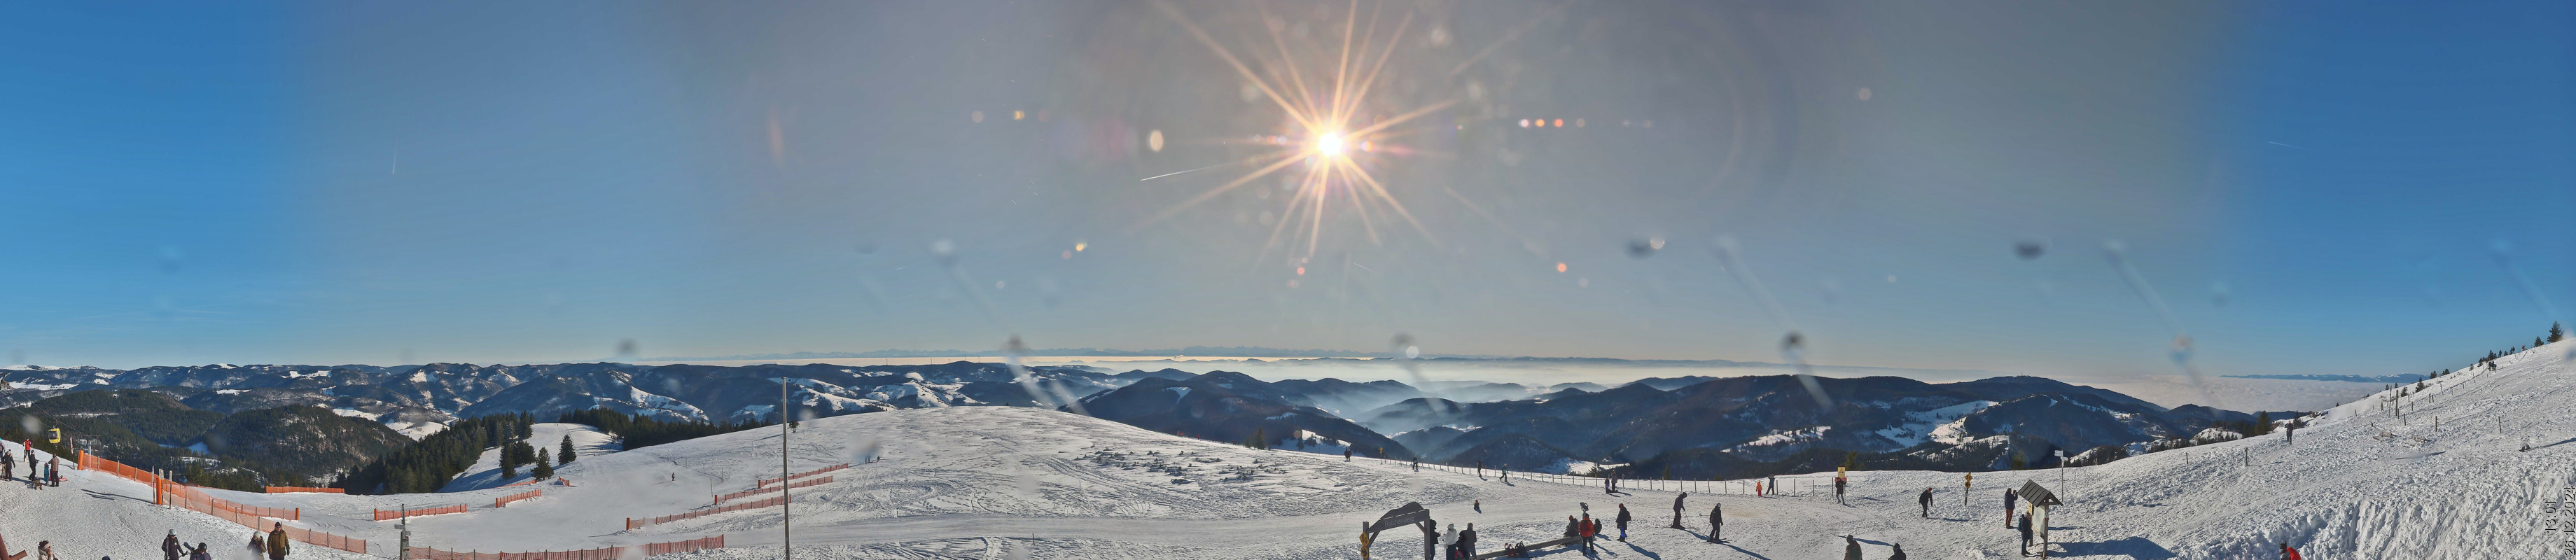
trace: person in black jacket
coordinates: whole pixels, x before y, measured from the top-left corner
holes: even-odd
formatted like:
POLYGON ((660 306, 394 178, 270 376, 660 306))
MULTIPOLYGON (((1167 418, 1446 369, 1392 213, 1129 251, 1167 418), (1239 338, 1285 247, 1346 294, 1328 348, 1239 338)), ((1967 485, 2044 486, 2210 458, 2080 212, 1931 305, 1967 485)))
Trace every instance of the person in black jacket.
POLYGON ((1627 529, 1632 517, 1630 512, 1623 503, 1618 505, 1618 512, 1615 518, 1616 526, 1619 532, 1618 541, 1625 542, 1627 538, 1627 529))
POLYGON ((1688 496, 1688 492, 1682 492, 1676 498, 1673 505, 1673 520, 1670 528, 1680 529, 1683 528, 1680 522, 1685 508, 1685 501, 1688 496))
POLYGON ((1928 511, 1933 499, 1933 488, 1927 487, 1920 495, 1918 500, 1921 506, 1922 511, 1921 516, 1928 519, 1928 511))
POLYGON ((2004 503, 2006 515, 2004 519, 2006 528, 2010 529, 2014 527, 2013 511, 2016 507, 2017 495, 2013 491, 2008 490, 2004 492, 2004 503))
POLYGON ((184 552, 184 548, 175 535, 175 531, 171 531, 166 535, 164 540, 161 545, 165 560, 179 560, 184 552))
POLYGON ((1458 534, 1457 542, 1465 556, 1473 558, 1476 554, 1478 536, 1473 523, 1469 523, 1465 529, 1458 534))
POLYGON ((1709 537, 1709 542, 1716 543, 1720 543, 1724 542, 1721 536, 1723 523, 1722 514, 1722 503, 1714 504, 1709 517, 1712 527, 1709 537))
POLYGON ((2019 526, 2021 542, 2022 555, 2026 557, 2031 555, 2029 551, 2029 547, 2033 537, 2033 532, 2030 526, 2031 520, 2029 514, 2025 513, 2020 517, 2019 526))

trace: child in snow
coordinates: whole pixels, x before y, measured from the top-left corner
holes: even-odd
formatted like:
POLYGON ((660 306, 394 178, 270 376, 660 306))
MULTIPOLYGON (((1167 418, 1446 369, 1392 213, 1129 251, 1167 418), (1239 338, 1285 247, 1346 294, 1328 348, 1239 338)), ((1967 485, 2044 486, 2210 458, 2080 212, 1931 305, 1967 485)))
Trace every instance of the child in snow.
POLYGON ((1632 516, 1624 504, 1618 504, 1618 512, 1615 519, 1616 525, 1619 532, 1618 540, 1624 542, 1627 540, 1627 529, 1632 516))

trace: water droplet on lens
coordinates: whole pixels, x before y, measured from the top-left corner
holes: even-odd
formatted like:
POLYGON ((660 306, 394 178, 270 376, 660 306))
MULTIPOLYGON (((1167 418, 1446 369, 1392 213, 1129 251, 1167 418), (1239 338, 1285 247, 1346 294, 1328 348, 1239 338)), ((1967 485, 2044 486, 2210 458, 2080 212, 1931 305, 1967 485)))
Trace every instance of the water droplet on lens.
POLYGON ((1627 254, 1633 258, 1643 259, 1652 255, 1664 247, 1666 241, 1658 236, 1650 238, 1632 239, 1627 246, 1627 254))
POLYGON ((2016 243, 2014 247, 2015 255, 2024 260, 2034 260, 2044 255, 2047 249, 2047 242, 2024 240, 2016 243))

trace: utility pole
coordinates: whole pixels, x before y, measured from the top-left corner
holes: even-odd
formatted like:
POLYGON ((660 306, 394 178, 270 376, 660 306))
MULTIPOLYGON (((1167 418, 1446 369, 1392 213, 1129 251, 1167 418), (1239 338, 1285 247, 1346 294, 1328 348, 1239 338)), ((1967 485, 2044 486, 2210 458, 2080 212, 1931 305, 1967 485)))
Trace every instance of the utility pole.
POLYGON ((404 513, 398 525, 399 532, 399 542, 397 550, 397 560, 409 560, 408 552, 411 533, 408 527, 408 509, 407 504, 401 504, 397 507, 404 513))
POLYGON ((790 432, 789 391, 786 378, 782 377, 780 381, 781 393, 781 404, 780 408, 782 485, 781 494, 782 534, 782 560, 792 560, 792 526, 790 517, 792 501, 789 485, 792 476, 789 470, 788 440, 790 432))

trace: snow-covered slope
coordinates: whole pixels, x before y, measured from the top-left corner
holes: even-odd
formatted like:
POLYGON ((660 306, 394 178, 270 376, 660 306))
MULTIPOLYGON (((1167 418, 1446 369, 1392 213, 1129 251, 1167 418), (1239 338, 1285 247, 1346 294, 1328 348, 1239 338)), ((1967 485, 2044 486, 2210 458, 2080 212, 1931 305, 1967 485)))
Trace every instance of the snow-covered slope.
MULTIPOLYGON (((1962 497, 1958 472, 1859 472, 1846 506, 1825 495, 1752 498, 1736 483, 1629 481, 1616 496, 1585 480, 1499 479, 1450 470, 1286 450, 1258 450, 1161 434, 1067 413, 1016 407, 931 408, 834 417, 807 422, 792 441, 789 467, 799 471, 851 461, 829 484, 796 490, 795 533, 800 558, 1349 558, 1356 555, 1354 526, 1407 501, 1420 501, 1443 523, 1475 523, 1488 550, 1509 542, 1551 539, 1581 504, 1606 517, 1624 502, 1637 517, 1627 542, 1609 542, 1605 559, 1835 558, 1847 533, 1863 540, 1866 558, 1885 558, 1890 543, 1903 544, 1912 558, 2013 558, 2016 534, 2003 528, 2000 490, 2034 479, 2066 500, 2050 520, 2053 558, 2271 558, 2282 541, 2319 560, 2547 558, 2555 532, 2542 530, 2540 509, 2576 466, 2576 377, 2562 361, 2567 343, 2500 359, 2499 369, 2447 375, 2394 402, 2402 418, 2375 399, 2332 409, 2288 442, 2282 433, 2151 454, 2086 468, 1977 473, 1977 489, 1962 497), (1708 506, 1725 503, 1728 544, 1706 543, 1708 506), (1685 530, 1665 529, 1676 490, 1691 489, 1685 530), (1918 517, 1914 496, 1935 487, 1935 512, 1918 517)), ((778 431, 765 428, 583 458, 562 470, 578 487, 544 486, 547 496, 491 510, 490 498, 526 487, 408 496, 221 494, 253 505, 304 506, 309 525, 391 543, 391 525, 362 520, 369 507, 478 503, 473 512, 414 519, 415 541, 448 549, 558 550, 724 534, 735 548, 686 556, 745 560, 777 556, 777 509, 733 512, 628 531, 620 518, 685 513, 779 471, 778 431)), ((12 542, 49 538, 83 547, 64 556, 149 557, 154 536, 169 527, 224 527, 202 516, 153 508, 143 487, 78 476, 68 487, 37 492, 0 483, 0 529, 12 542)), ((1376 548, 1381 558, 1409 558, 1420 549, 1416 537, 1389 532, 1376 548)), ((1821 477, 1781 477, 1809 488, 1821 477)))

